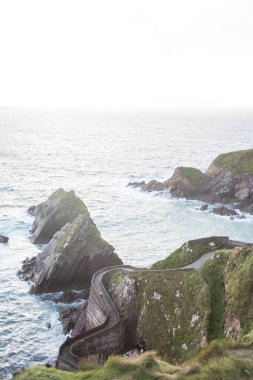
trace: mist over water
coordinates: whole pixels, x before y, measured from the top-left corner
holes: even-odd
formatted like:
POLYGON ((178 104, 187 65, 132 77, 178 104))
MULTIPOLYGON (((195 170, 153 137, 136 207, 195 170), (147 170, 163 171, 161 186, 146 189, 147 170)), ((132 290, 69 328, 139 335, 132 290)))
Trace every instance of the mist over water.
POLYGON ((115 249, 126 265, 146 266, 165 257, 186 240, 213 235, 227 235, 236 240, 253 241, 253 218, 249 216, 241 221, 197 211, 200 202, 172 199, 168 194, 144 193, 126 186, 129 181, 156 179, 161 180, 168 178, 177 166, 193 166, 205 171, 214 158, 221 153, 234 150, 252 148, 253 136, 253 114, 242 113, 238 114, 153 115, 97 116, 78 111, 38 111, 2 109, 0 113, 0 233, 10 237, 8 245, 0 245, 0 373, 5 377, 16 370, 25 366, 54 361, 60 345, 64 338, 57 313, 58 306, 49 301, 42 301, 40 296, 28 295, 29 285, 19 280, 16 274, 23 260, 34 255, 42 248, 31 244, 29 240, 29 229, 33 219, 26 214, 27 208, 44 200, 59 187, 69 190, 74 189, 76 193, 85 203, 102 235, 115 249), (52 323, 52 329, 47 330, 46 322, 52 323))

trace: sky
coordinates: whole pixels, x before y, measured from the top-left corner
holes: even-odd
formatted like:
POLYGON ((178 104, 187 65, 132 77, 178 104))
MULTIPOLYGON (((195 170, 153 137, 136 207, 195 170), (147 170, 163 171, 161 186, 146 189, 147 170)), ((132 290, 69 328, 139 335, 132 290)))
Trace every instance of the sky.
POLYGON ((0 0, 0 107, 79 107, 101 109, 136 109, 231 108, 253 108, 253 0, 248 0, 0 0))

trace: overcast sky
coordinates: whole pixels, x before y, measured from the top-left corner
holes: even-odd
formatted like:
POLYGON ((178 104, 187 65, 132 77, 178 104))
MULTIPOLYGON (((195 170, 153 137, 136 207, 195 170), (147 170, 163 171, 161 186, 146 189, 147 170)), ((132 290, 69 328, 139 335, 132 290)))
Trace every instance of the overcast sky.
POLYGON ((51 106, 92 107, 106 109, 135 109, 150 108, 155 109, 192 108, 253 107, 253 0, 247 0, 0 0, 0 106, 51 106))

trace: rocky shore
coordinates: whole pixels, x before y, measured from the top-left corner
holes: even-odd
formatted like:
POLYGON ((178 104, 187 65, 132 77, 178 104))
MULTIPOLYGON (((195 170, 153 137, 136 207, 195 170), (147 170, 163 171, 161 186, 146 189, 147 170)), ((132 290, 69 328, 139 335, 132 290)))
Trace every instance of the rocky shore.
POLYGON ((219 155, 211 164, 205 173, 193 167, 180 167, 176 168, 172 176, 164 182, 160 182, 153 180, 146 183, 145 181, 128 183, 128 186, 139 188, 143 191, 169 191, 172 196, 182 198, 197 200, 210 203, 233 204, 239 209, 244 212, 253 214, 253 149, 232 152, 219 155))

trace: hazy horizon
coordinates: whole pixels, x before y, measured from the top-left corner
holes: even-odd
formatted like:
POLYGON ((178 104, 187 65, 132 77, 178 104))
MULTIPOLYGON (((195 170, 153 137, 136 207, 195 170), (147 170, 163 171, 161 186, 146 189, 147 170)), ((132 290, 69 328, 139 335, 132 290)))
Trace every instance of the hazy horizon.
POLYGON ((147 110, 214 109, 253 108, 253 101, 251 90, 253 83, 252 69, 253 59, 253 30, 252 17, 253 5, 251 0, 194 0, 190 2, 186 0, 173 1, 169 0, 108 1, 96 0, 90 2, 79 0, 57 0, 51 1, 12 0, 0 3, 1 60, 0 65, 0 107, 91 108, 97 110, 147 110))

